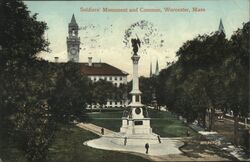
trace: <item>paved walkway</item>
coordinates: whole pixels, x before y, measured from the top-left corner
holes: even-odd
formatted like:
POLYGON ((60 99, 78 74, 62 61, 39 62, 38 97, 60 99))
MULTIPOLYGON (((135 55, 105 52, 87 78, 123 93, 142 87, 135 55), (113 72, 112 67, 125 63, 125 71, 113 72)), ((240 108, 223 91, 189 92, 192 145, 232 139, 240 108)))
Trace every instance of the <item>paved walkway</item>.
MULTIPOLYGON (((250 128, 250 124, 246 124, 242 122, 238 122, 239 125, 246 126, 244 127, 250 128)), ((234 120, 226 118, 223 118, 223 119, 231 122, 234 123, 234 120)))
MULTIPOLYGON (((101 131, 102 127, 100 127, 91 123, 78 123, 77 126, 84 129, 92 132, 102 137, 93 140, 85 141, 84 144, 86 145, 95 148, 108 150, 123 151, 130 152, 134 152, 138 153, 145 154, 145 143, 140 142, 142 140, 138 139, 138 141, 139 141, 138 145, 131 145, 127 144, 126 146, 123 144, 124 138, 118 133, 105 128, 104 129, 104 135, 101 134, 101 131)), ((178 154, 182 153, 179 149, 184 143, 179 139, 181 138, 161 138, 161 143, 151 144, 150 145, 149 151, 148 155, 161 155, 178 154)), ((130 139, 128 138, 127 140, 129 144, 130 139)))
MULTIPOLYGON (((79 123, 75 125, 77 126, 84 129, 92 132, 100 136, 102 136, 101 131, 102 127, 95 125, 91 123, 79 123)), ((108 129, 104 128, 104 135, 107 136, 112 136, 116 134, 117 133, 108 129)))
MULTIPOLYGON (((101 149, 118 151, 135 152, 143 154, 145 154, 145 144, 144 142, 140 144, 136 145, 127 145, 117 144, 120 139, 115 137, 102 137, 100 138, 84 142, 85 145, 95 148, 101 149)), ((182 153, 178 148, 182 146, 184 143, 178 140, 174 139, 167 138, 163 138, 162 140, 161 138, 162 143, 152 144, 150 144, 149 151, 148 155, 152 155, 156 156, 172 154, 178 154, 182 153)))
POLYGON ((85 140, 84 145, 95 148, 109 150, 125 152, 135 155, 143 157, 150 160, 157 161, 225 161, 229 160, 229 159, 221 157, 215 153, 212 154, 208 152, 203 152, 199 153, 194 150, 190 149, 189 147, 183 150, 184 152, 180 151, 179 148, 183 145, 183 141, 188 140, 189 142, 188 138, 161 138, 162 142, 161 144, 150 144, 149 152, 147 155, 145 152, 144 144, 140 145, 129 145, 125 146, 121 144, 116 144, 118 143, 113 141, 114 137, 120 138, 116 136, 120 134, 118 133, 105 128, 104 129, 105 134, 102 136, 101 133, 101 129, 102 127, 89 123, 78 123, 77 126, 84 129, 92 132, 102 137, 100 137, 100 138, 92 140, 86 141, 85 140), (190 157, 189 152, 197 154, 199 156, 191 156, 190 157))

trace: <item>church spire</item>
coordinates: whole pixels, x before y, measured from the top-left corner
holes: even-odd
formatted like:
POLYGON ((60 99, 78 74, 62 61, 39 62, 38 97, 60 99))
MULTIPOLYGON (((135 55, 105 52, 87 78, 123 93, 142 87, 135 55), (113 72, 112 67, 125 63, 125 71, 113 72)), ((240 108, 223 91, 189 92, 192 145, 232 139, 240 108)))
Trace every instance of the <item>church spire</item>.
POLYGON ((225 34, 224 25, 223 27, 222 19, 220 19, 220 22, 218 31, 220 34, 223 33, 225 34))
POLYGON ((152 77, 152 61, 150 64, 150 77, 152 77))
POLYGON ((156 66, 155 75, 159 75, 159 69, 158 60, 157 58, 156 66))

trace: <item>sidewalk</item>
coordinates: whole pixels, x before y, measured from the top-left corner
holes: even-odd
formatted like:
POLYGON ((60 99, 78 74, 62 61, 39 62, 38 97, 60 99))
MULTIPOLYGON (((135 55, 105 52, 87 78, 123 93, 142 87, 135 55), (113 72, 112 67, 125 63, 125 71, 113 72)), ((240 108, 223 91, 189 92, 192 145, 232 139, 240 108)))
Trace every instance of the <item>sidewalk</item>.
POLYGON ((85 129, 101 136, 100 138, 92 140, 86 141, 85 140, 84 145, 95 148, 107 150, 118 151, 124 152, 143 157, 150 160, 155 161, 228 161, 228 158, 217 155, 217 152, 204 151, 195 149, 194 147, 199 145, 199 141, 193 140, 197 143, 191 144, 192 143, 189 138, 161 138, 162 142, 161 144, 151 144, 149 150, 149 154, 145 153, 144 143, 140 145, 129 145, 117 144, 116 140, 120 138, 118 133, 104 128, 106 133, 102 137, 101 132, 101 127, 95 125, 90 123, 80 123, 76 125, 81 128, 85 129), (183 148, 179 148, 183 146, 184 142, 188 142, 188 147, 183 148))
MULTIPOLYGON (((79 123, 75 125, 86 130, 91 131, 91 132, 96 134, 100 136, 102 136, 101 131, 102 127, 95 125, 91 123, 79 123)), ((117 133, 108 129, 104 128, 103 127, 104 131, 104 136, 112 136, 116 134, 117 133)))

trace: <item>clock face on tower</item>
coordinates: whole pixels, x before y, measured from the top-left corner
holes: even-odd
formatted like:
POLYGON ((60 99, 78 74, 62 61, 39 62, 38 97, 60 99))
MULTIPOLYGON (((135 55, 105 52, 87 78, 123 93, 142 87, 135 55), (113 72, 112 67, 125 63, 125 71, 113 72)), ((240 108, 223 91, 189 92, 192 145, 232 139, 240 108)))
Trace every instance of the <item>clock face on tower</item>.
POLYGON ((76 48, 72 48, 71 47, 70 52, 72 55, 76 55, 77 53, 77 49, 76 48))

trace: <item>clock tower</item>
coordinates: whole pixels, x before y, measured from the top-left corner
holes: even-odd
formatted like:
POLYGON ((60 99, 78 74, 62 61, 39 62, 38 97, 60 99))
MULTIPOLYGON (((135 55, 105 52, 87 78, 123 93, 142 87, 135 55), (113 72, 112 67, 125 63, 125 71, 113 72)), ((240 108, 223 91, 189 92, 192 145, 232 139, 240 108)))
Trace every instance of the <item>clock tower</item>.
POLYGON ((68 26, 68 32, 67 43, 67 47, 68 61, 77 62, 79 62, 80 43, 80 37, 78 37, 78 32, 79 28, 77 23, 76 22, 74 14, 73 15, 71 19, 71 21, 68 26))

